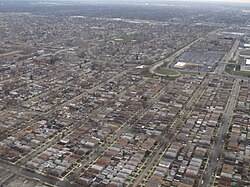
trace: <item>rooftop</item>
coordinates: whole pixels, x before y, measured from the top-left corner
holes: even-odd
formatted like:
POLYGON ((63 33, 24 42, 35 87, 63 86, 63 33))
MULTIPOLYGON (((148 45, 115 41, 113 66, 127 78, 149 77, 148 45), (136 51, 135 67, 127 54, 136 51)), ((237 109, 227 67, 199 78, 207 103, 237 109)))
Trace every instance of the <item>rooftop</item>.
POLYGON ((250 59, 246 59, 246 65, 250 65, 250 59))

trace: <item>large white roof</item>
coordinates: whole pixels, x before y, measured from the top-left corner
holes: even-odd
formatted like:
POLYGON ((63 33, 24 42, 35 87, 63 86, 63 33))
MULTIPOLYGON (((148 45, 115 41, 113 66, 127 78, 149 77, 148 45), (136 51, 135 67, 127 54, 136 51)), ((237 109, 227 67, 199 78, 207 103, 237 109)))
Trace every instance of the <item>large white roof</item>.
POLYGON ((245 48, 249 48, 250 46, 250 44, 244 44, 244 46, 245 48))
POLYGON ((186 63, 184 62, 178 62, 173 66, 177 68, 181 68, 185 67, 186 63))

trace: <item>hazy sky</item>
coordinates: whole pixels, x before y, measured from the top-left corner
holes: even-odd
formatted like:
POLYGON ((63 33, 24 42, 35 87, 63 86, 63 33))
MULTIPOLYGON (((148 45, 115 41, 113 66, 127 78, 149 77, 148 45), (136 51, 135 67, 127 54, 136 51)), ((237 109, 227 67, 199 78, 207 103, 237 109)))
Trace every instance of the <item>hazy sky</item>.
MULTIPOLYGON (((164 2, 173 1, 178 1, 195 2, 225 2, 242 3, 250 3, 250 0, 126 0, 126 1, 131 2, 149 2, 147 3, 154 2, 162 2, 166 1, 164 2)), ((91 0, 91 1, 96 2, 100 1, 105 2, 105 1, 110 2, 110 1, 114 2, 119 3, 119 0, 95 0, 91 0)), ((70 0, 73 1, 88 1, 90 0, 70 0)), ((62 0, 65 1, 71 1, 69 0, 62 0)), ((125 0, 120 0, 124 2, 125 0)), ((40 1, 38 0, 33 0, 36 1, 40 1)), ((57 0, 59 1, 61 0, 57 0)))
MULTIPOLYGON (((245 2, 249 2, 250 0, 177 0, 180 1, 207 1, 207 2, 211 1, 209 2, 213 1, 228 2, 239 2, 240 1, 245 2)), ((167 2, 168 1, 174 1, 172 0, 140 0, 143 1, 153 2, 156 1, 163 1, 161 2, 165 1, 167 2)), ((73 0, 76 1, 85 1, 83 0, 73 0)), ((137 1, 135 0, 128 0, 131 1, 137 1)), ((71 1, 69 0, 63 0, 66 1, 71 1)), ((100 1, 98 0, 92 0, 95 1, 100 1)), ((119 0, 116 1, 119 2, 119 0)), ((38 1, 40 0, 36 0, 38 1)))
POLYGON ((213 2, 213 1, 218 2, 241 2, 250 3, 250 0, 191 0, 194 1, 200 1, 213 2))
MULTIPOLYGON (((106 2, 113 2, 117 3, 122 2, 134 2, 132 3, 141 2, 146 2, 148 3, 153 2, 151 3, 156 2, 162 2, 175 1, 192 2, 208 2, 212 3, 216 2, 221 3, 250 3, 250 0, 70 0, 73 1, 84 1, 99 2, 97 1, 106 2)), ((69 0, 62 0, 65 1, 71 1, 69 0)), ((40 0, 36 0, 34 1, 38 1, 40 0)), ((57 0, 59 1, 61 0, 57 0)))
MULTIPOLYGON (((148 3, 152 2, 153 3, 162 2, 160 3, 167 2, 181 1, 186 2, 205 2, 216 3, 214 2, 223 3, 249 3, 250 5, 250 0, 28 0, 31 1, 37 2, 50 1, 60 1, 77 2, 94 2, 92 3, 99 2, 109 2, 116 3, 123 2, 141 3, 143 2, 148 3)), ((9 0, 10 2, 13 1, 25 1, 23 0, 9 0)), ((8 0, 3 0, 6 1, 8 0)), ((1 0, 0 1, 1 3, 1 0)))
MULTIPOLYGON (((212 2, 214 1, 217 2, 215 1, 220 2, 250 2, 250 0, 178 0, 181 1, 194 1, 203 2, 201 1, 212 2)), ((163 2, 164 0, 149 0, 145 0, 146 3, 146 1, 149 2, 161 1, 163 2)), ((132 1, 136 2, 136 0, 130 0, 128 1, 132 1)), ((83 0, 74 0, 77 1, 85 1, 83 0)), ((167 3, 167 1, 172 1, 170 0, 165 0, 167 3)), ((98 0, 92 0, 95 1, 100 1, 98 0)), ((119 2, 119 1, 120 0, 116 1, 119 2)), ((114 1, 116 0, 111 0, 114 1)), ((68 0, 64 0, 66 1, 68 0)), ((106 0, 108 1, 110 0, 106 0)), ((140 0, 142 1, 144 0, 140 0)))

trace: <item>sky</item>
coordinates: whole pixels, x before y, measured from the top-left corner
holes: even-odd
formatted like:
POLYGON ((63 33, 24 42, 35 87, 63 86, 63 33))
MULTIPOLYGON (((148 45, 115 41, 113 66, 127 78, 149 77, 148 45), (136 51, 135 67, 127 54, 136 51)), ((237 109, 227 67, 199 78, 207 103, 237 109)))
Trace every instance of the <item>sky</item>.
POLYGON ((195 1, 200 2, 204 1, 211 2, 235 2, 235 3, 239 2, 250 3, 250 0, 192 0, 195 1))
MULTIPOLYGON (((156 2, 162 2, 175 1, 192 2, 201 2, 216 3, 214 2, 223 3, 249 3, 250 5, 250 0, 70 0, 73 1, 84 1, 99 2, 97 1, 106 2, 112 2, 119 3, 119 1, 122 2, 126 1, 127 2, 134 2, 132 3, 141 2, 146 2, 148 3, 153 2, 151 3, 156 2)), ((69 0, 57 0, 60 1, 71 1, 69 0)), ((38 0, 33 0, 36 1, 40 1, 38 0)))
MULTIPOLYGON (((92 3, 99 2, 110 2, 114 3, 125 2, 131 3, 129 2, 136 3, 143 3, 141 2, 150 3, 156 3, 160 2, 162 3, 172 1, 172 2, 176 1, 191 2, 198 2, 215 3, 215 2, 222 3, 249 3, 250 5, 250 0, 27 0, 29 1, 40 2, 47 1, 51 2, 53 1, 57 2, 55 1, 76 2, 94 2, 92 3)), ((13 1, 26 1, 24 0, 9 0, 10 2, 13 1)), ((5 1, 7 0, 3 0, 5 1)), ((1 0, 0 1, 1 3, 1 0)))
MULTIPOLYGON (((154 2, 162 2, 167 1, 165 2, 172 1, 178 1, 195 2, 223 2, 228 3, 226 2, 241 3, 250 3, 250 0, 127 0, 125 1, 132 2, 139 2, 137 1, 144 2, 149 2, 147 3, 154 2)), ((119 3, 119 0, 91 0, 91 1, 96 2, 100 1, 105 2, 105 1, 109 2, 112 1, 110 2, 115 2, 119 3)), ((70 0, 73 1, 88 1, 90 0, 70 0)), ((69 0, 62 0, 65 1, 71 1, 69 0)), ((38 0, 33 0, 36 1, 40 1, 38 0)), ((123 1, 125 0, 121 0, 123 1)))
MULTIPOLYGON (((212 2, 249 2, 250 4, 250 0, 184 0, 186 1, 190 1, 205 2, 203 1, 212 2)), ((160 1, 165 1, 163 0, 144 0, 149 2, 160 1)), ((75 0, 78 1, 85 1, 83 0, 75 0)), ((92 0, 95 1, 99 1, 97 0, 92 0)), ((129 0, 132 1, 136 1, 134 0, 129 0)), ((108 1, 110 0, 106 0, 108 1)), ((182 0, 178 0, 180 1, 182 0)))
MULTIPOLYGON (((241 2, 250 3, 250 0, 140 0, 138 1, 153 2, 158 2, 156 1, 160 2, 159 1, 163 2, 166 1, 166 2, 171 1, 183 1, 198 2, 205 2, 203 1, 208 2, 236 2, 234 3, 241 2)), ((56 1, 87 1, 85 0, 53 0, 56 1)), ((119 2, 119 0, 100 0, 103 1, 112 1, 119 2)), ((126 0, 132 2, 136 2, 139 0, 126 0)), ((47 1, 45 0, 32 0, 35 1, 47 1)), ((99 0, 92 0, 93 2, 96 1, 101 1, 99 0)), ((52 0, 47 0, 50 1, 54 1, 52 0)), ((19 0, 20 2, 22 0, 19 0)), ((16 0, 13 1, 18 1, 16 0)))

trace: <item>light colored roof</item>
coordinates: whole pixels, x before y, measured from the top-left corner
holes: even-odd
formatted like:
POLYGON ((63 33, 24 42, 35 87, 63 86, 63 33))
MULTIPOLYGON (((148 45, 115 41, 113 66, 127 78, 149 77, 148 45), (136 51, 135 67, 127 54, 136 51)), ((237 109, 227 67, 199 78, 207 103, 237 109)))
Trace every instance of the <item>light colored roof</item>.
POLYGON ((246 59, 246 65, 250 65, 250 59, 246 59))
POLYGON ((250 46, 250 44, 244 44, 244 46, 245 48, 249 48, 250 46))
POLYGON ((187 64, 185 62, 177 62, 174 66, 174 67, 178 68, 182 68, 187 64))

